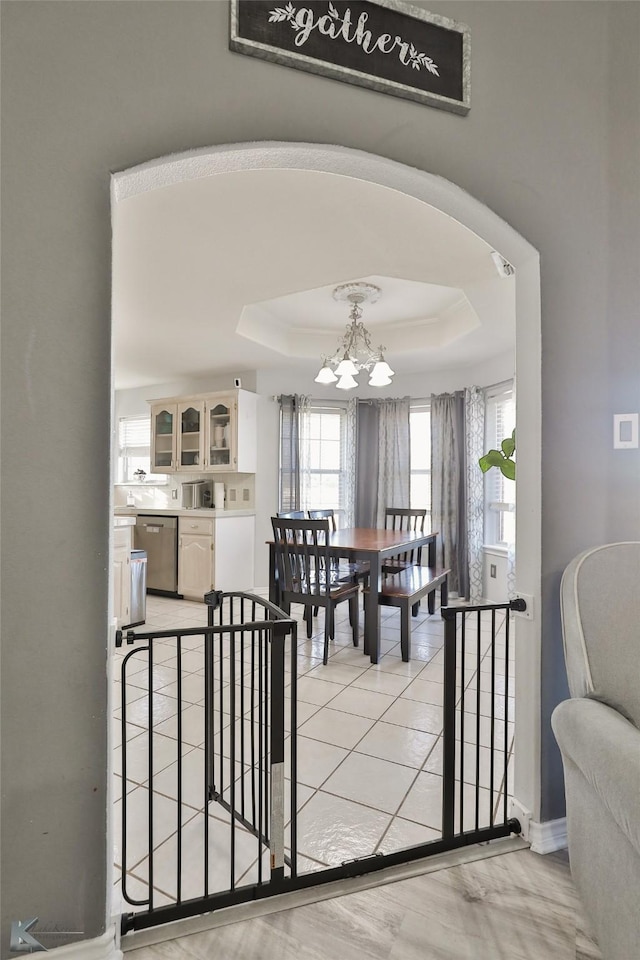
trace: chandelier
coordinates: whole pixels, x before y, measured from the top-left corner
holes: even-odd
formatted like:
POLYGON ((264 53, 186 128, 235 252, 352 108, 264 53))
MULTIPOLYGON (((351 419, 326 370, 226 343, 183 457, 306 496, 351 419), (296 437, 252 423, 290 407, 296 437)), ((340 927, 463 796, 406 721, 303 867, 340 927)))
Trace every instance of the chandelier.
POLYGON ((333 290, 333 298, 338 301, 346 301, 352 304, 349 316, 350 322, 334 356, 323 358, 321 369, 314 381, 323 384, 336 383, 337 388, 347 390, 358 386, 358 382, 355 378, 363 369, 369 374, 369 386, 381 387, 390 384, 394 372, 386 362, 383 355, 384 347, 372 348, 370 335, 360 318, 364 315, 360 304, 367 302, 373 303, 379 299, 381 292, 380 288, 372 284, 361 282, 341 284, 333 290))

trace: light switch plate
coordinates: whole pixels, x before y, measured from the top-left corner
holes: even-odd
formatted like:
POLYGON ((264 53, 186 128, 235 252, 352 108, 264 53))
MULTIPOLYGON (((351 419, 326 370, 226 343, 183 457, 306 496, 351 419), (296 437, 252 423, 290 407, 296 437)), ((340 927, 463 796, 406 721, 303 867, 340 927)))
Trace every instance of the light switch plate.
POLYGON ((638 433, 639 435, 639 416, 637 412, 630 414, 618 414, 614 415, 614 449, 627 449, 638 448, 639 444, 638 433))

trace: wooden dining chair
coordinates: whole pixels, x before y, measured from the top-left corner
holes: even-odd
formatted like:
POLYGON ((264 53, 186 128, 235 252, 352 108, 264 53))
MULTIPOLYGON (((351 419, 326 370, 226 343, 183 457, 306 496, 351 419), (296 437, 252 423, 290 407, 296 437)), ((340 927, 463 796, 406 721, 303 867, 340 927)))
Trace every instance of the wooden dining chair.
POLYGON ((337 528, 334 509, 330 508, 325 509, 310 509, 307 511, 309 519, 327 519, 329 522, 331 532, 335 532, 337 528))
POLYGON ((277 512, 277 518, 286 519, 305 519, 305 514, 303 510, 293 510, 295 511, 283 512, 277 512))
MULTIPOLYGON (((426 517, 427 513, 426 509, 388 507, 385 511, 385 529, 420 533, 424 532, 426 517)), ((392 574, 403 570, 411 566, 420 566, 422 561, 422 546, 384 561, 382 565, 382 572, 392 574)))
MULTIPOLYGON (((422 533, 424 529, 427 511, 421 508, 406 508, 388 507, 385 511, 385 529, 422 533)), ((396 575, 414 567, 420 567, 422 563, 422 546, 384 561, 382 565, 382 575, 396 575)), ((419 598, 412 606, 412 616, 418 616, 420 602, 419 598)))
MULTIPOLYGON (((336 564, 336 575, 338 579, 366 585, 369 579, 370 567, 368 561, 334 561, 336 564)), ((308 510, 308 515, 310 519, 325 519, 329 520, 332 532, 336 531, 337 527, 334 510, 330 508, 320 509, 308 510)), ((313 614, 317 616, 317 609, 313 614)))
POLYGON ((328 518, 323 520, 272 518, 276 569, 280 584, 280 606, 288 614, 292 603, 304 604, 308 639, 312 634, 311 613, 314 607, 324 607, 325 614, 323 664, 328 662, 329 641, 335 637, 335 608, 341 601, 348 601, 354 646, 358 646, 359 619, 358 614, 358 583, 340 581, 334 578, 329 545, 330 526, 328 518))

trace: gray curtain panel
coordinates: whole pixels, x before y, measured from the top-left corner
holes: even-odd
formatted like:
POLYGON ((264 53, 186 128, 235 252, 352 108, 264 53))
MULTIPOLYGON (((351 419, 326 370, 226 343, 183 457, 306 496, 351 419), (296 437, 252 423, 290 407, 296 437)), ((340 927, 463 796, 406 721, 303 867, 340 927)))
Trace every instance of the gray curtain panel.
POLYGON ((376 480, 379 468, 379 445, 378 441, 379 419, 379 411, 377 401, 360 401, 357 406, 357 439, 355 517, 355 526, 363 528, 375 528, 378 508, 378 488, 376 480))
POLYGON ((378 498, 376 524, 378 528, 384 528, 385 509, 392 506, 405 508, 410 506, 410 402, 409 398, 394 400, 379 400, 379 430, 378 434, 379 450, 378 485, 378 498))
POLYGON ((280 409, 280 494, 279 511, 284 512, 300 509, 301 478, 300 455, 300 416, 301 398, 296 395, 283 395, 279 397, 280 409))
POLYGON ((356 527, 384 528, 384 512, 387 506, 408 507, 410 502, 410 403, 409 398, 399 399, 362 401, 358 403, 356 506, 355 513, 356 527))
POLYGON ((466 482, 465 403, 464 390, 431 397, 431 451, 432 473, 432 530, 439 532, 437 548, 437 563, 451 569, 449 589, 464 598, 469 598, 469 578, 466 509, 466 482))

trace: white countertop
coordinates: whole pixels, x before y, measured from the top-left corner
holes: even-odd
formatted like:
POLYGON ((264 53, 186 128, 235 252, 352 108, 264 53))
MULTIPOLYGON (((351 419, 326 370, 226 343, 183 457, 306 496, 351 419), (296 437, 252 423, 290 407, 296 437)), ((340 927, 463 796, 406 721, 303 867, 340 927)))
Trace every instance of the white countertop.
POLYGON ((243 510, 239 509, 227 510, 218 510, 210 508, 196 509, 189 509, 177 507, 171 508, 156 508, 118 507, 114 509, 115 519, 130 519, 134 524, 136 515, 144 515, 187 516, 194 516, 218 519, 222 518, 255 516, 255 510, 243 510))
POLYGON ((113 526, 118 527, 135 526, 135 516, 124 516, 116 514, 113 518, 113 526))

